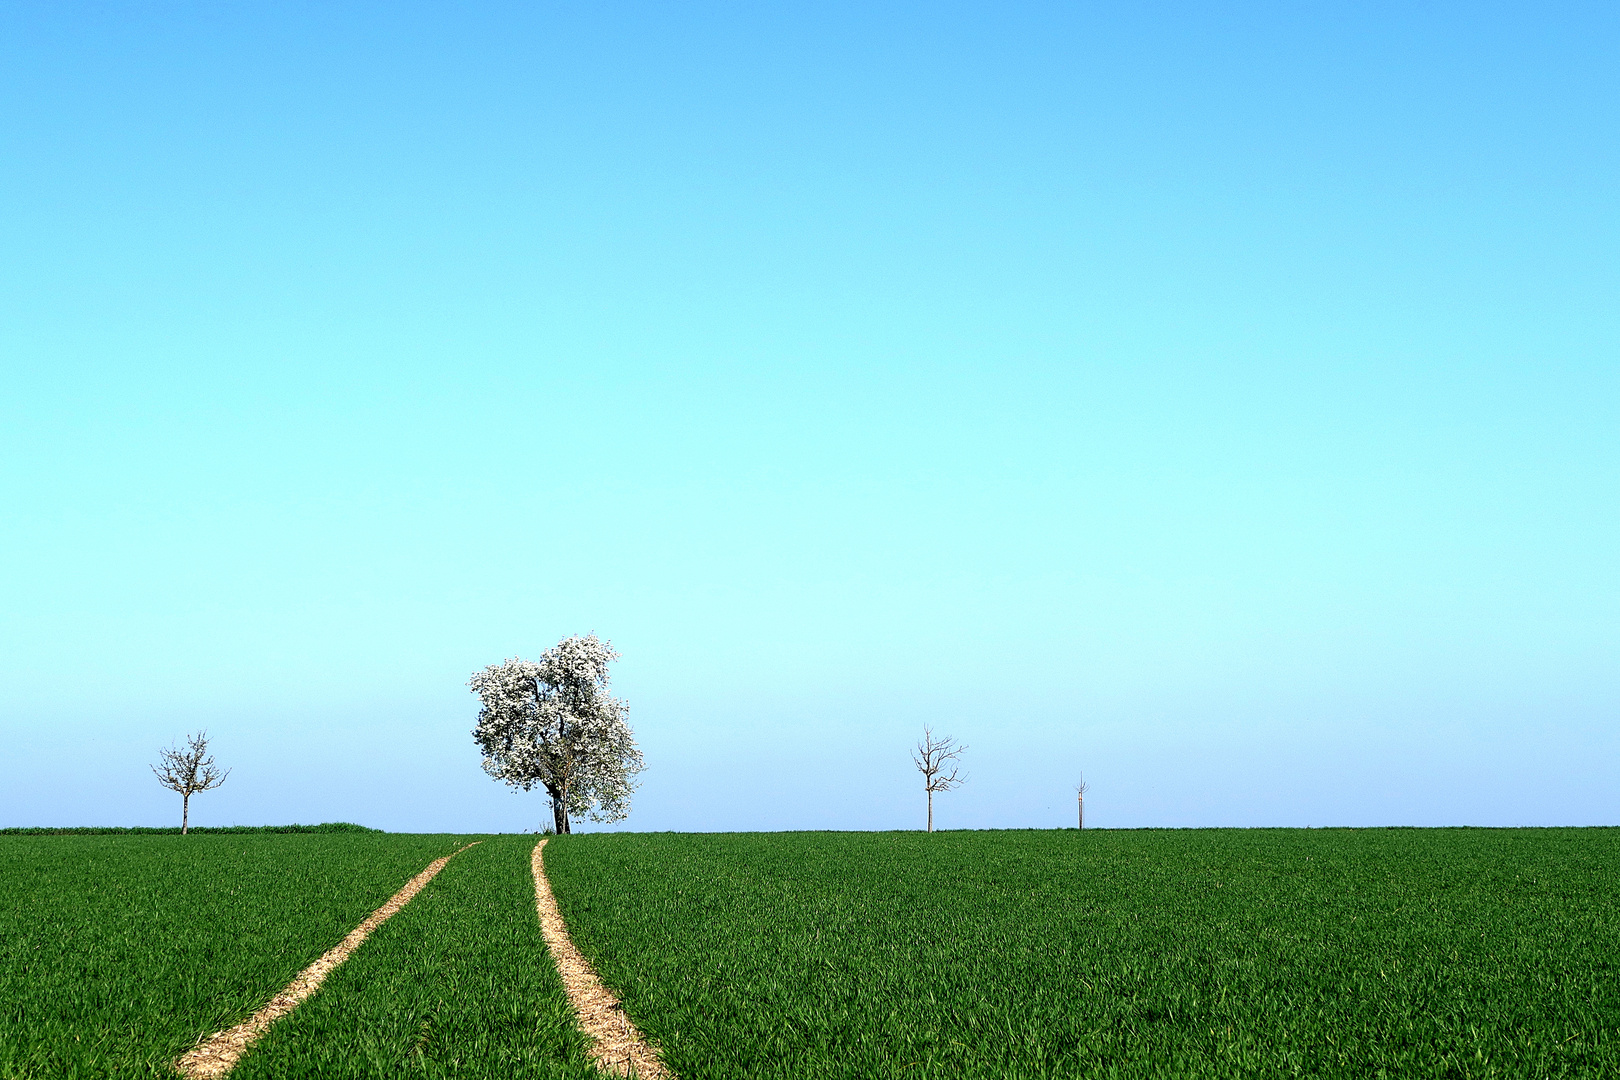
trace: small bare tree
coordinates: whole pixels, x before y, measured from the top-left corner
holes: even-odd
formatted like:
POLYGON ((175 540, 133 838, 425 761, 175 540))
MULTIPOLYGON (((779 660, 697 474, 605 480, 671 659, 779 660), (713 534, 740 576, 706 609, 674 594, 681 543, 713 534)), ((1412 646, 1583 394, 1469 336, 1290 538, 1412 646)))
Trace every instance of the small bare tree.
POLYGON ((932 734, 931 729, 925 726, 925 734, 912 755, 915 766, 924 776, 927 799, 927 832, 933 833, 932 802, 934 793, 950 790, 965 782, 966 778, 960 775, 958 759, 966 747, 957 743, 949 737, 937 738, 932 734))
POLYGON ((1089 789, 1089 783, 1085 781, 1082 774, 1075 788, 1077 795, 1078 828, 1083 830, 1083 799, 1084 795, 1089 789))
POLYGON ((182 836, 188 833, 189 799, 193 794, 213 789, 221 785, 229 774, 229 770, 222 774, 217 770, 214 758, 208 752, 208 737, 206 731, 200 731, 188 737, 185 747, 160 750, 160 763, 151 768, 163 786, 182 795, 182 836))

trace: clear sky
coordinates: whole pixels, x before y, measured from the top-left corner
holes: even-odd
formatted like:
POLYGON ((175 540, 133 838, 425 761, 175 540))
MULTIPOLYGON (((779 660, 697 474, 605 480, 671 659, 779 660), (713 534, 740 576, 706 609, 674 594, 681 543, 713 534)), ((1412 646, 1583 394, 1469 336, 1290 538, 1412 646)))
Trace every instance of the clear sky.
POLYGON ((969 785, 937 801, 944 828, 1068 825, 1078 773, 1089 779, 1088 825, 1620 824, 1620 16, 1613 4, 1503 4, 3 4, 0 25, 0 824, 171 824, 179 806, 145 771, 159 746, 206 726, 232 779, 193 804, 200 825, 349 819, 393 830, 521 830, 545 820, 543 796, 509 794, 479 771, 470 672, 592 630, 623 652, 616 677, 649 763, 629 829, 915 828, 924 802, 906 753, 925 722, 968 743, 969 785))

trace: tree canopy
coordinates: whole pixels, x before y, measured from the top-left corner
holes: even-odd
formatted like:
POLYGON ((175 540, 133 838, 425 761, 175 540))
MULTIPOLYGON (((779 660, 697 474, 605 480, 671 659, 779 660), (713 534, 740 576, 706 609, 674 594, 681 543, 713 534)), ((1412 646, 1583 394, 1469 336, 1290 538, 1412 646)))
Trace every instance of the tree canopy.
POLYGON ((568 833, 570 816, 587 815, 594 821, 613 822, 628 816, 635 777, 645 766, 627 721, 628 705, 609 693, 609 664, 620 657, 609 644, 593 635, 566 637, 534 661, 512 658, 474 673, 468 684, 483 704, 473 734, 484 755, 483 767, 489 775, 523 791, 542 786, 551 797, 556 832, 568 833))

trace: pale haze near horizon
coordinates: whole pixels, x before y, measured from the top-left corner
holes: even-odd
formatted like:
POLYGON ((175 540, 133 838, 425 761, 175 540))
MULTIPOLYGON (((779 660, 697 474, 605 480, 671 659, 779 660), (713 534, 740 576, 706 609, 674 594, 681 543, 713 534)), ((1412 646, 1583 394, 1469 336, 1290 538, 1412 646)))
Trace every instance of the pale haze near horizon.
POLYGON ((1617 823, 1618 247, 1620 16, 1604 6, 835 6, 265 6, 12 4, 0 12, 0 729, 0 825, 178 824, 179 801, 146 771, 159 747, 206 726, 231 780, 192 802, 195 825, 350 820, 401 831, 520 831, 547 819, 543 794, 511 794, 479 771, 469 673, 592 630, 623 652, 615 677, 650 766, 625 829, 920 828, 924 795, 906 754, 926 723, 967 743, 968 784, 935 802, 941 828, 1069 826, 1080 772, 1095 827, 1617 823))

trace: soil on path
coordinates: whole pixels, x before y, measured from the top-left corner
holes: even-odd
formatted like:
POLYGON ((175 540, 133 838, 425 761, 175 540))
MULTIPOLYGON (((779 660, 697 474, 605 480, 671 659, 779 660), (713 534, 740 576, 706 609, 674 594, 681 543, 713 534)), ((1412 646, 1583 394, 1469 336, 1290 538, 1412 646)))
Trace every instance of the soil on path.
POLYGON ((376 928, 403 908, 455 855, 482 841, 475 841, 431 863, 335 946, 303 970, 275 997, 246 1021, 206 1038, 174 1063, 178 1071, 189 1080, 209 1080, 226 1075, 253 1043, 263 1036, 277 1019, 289 1013, 317 990, 332 970, 344 962, 376 928))
POLYGON ((591 1041, 590 1055, 598 1068, 613 1075, 652 1080, 672 1078, 653 1048, 634 1027, 617 998, 601 982, 598 976, 572 943, 545 874, 542 852, 548 840, 540 839, 531 858, 539 916, 543 933, 583 1032, 591 1041))

